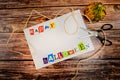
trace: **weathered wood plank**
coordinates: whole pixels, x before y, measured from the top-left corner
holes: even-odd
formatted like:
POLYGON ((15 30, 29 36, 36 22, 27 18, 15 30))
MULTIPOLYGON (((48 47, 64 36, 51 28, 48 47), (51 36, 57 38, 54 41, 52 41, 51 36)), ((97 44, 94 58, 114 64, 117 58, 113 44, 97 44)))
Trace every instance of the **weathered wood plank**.
MULTIPOLYGON (((18 28, 18 32, 20 32, 20 29, 22 29, 32 9, 30 8, 28 9, 18 9, 10 10, 12 9, 8 10, 0 10, 0 32, 8 32, 12 30, 12 29, 8 27, 12 27, 10 26, 13 25, 17 28, 18 28)), ((107 7, 107 14, 105 18, 102 21, 98 22, 94 23, 96 22, 94 22, 93 26, 100 26, 104 24, 105 23, 110 23, 114 25, 114 29, 120 29, 119 24, 120 26, 120 9, 119 9, 115 7, 117 5, 110 5, 105 7, 107 7)), ((49 7, 51 8, 46 7, 44 8, 33 8, 39 11, 43 14, 49 17, 53 18, 55 16, 55 12, 56 13, 66 7, 49 7)), ((42 17, 41 18, 38 14, 34 14, 30 21, 28 25, 28 27, 34 25, 43 21, 42 19, 46 19, 42 17)), ((85 7, 86 6, 78 6, 74 7, 76 9, 80 9, 83 14, 85 7)), ((62 13, 59 15, 62 15, 68 12, 69 12, 71 11, 67 10, 62 13)), ((89 23, 90 22, 85 21, 88 26, 90 26, 89 23)))
MULTIPOLYGON (((15 31, 15 33, 18 33, 14 35, 18 35, 17 34, 20 36, 23 36, 21 35, 23 32, 23 28, 24 24, 18 24, 20 23, 16 24, 18 23, 12 23, 12 25, 6 24, 0 24, 0 38, 3 38, 1 37, 6 38, 2 36, 9 36, 13 29, 12 26, 16 27, 14 28, 18 30, 15 31)), ((108 31, 106 31, 107 35, 107 36, 110 35, 112 35, 108 37, 112 37, 119 37, 119 34, 120 30, 119 32, 120 28, 119 25, 120 27, 120 23, 115 23, 113 22, 109 23, 109 21, 108 24, 112 24, 113 26, 112 30, 113 29, 114 30, 108 31)), ((103 22, 101 22, 90 24, 85 21, 86 27, 89 29, 93 28, 98 29, 100 29, 102 25, 107 24, 107 23, 103 22)), ((29 24, 30 26, 35 25, 37 24, 29 24)))
MULTIPOLYGON (((8 0, 0 0, 0 9, 7 9, 22 8, 28 8, 43 7, 50 7, 48 6, 53 7, 68 6, 84 5, 88 5, 89 3, 96 2, 96 0, 88 1, 90 0, 81 0, 83 1, 79 0, 73 0, 75 1, 71 0, 9 0, 9 3, 8 0)), ((115 1, 111 0, 108 1, 104 0, 97 0, 97 2, 102 2, 104 4, 120 4, 120 1, 118 0, 113 0, 115 1)))
POLYGON ((76 69, 76 65, 78 61, 68 60, 64 61, 63 61, 59 63, 57 63, 53 65, 43 68, 39 70, 35 70, 35 68, 33 62, 34 61, 0 61, 0 79, 27 79, 32 80, 30 79, 41 80, 48 79, 59 80, 63 80, 67 78, 69 79, 73 77, 75 75, 75 71, 78 69, 79 71, 77 78, 79 79, 86 80, 90 79, 93 80, 102 80, 100 79, 107 80, 105 79, 111 80, 115 80, 113 79, 117 80, 120 79, 120 67, 119 69, 120 64, 120 60, 91 60, 85 61, 80 63, 79 67, 77 68, 76 69))
MULTIPOLYGON (((105 24, 106 23, 110 23, 114 26, 113 29, 114 30, 106 31, 108 39, 109 39, 113 42, 112 46, 107 47, 97 54, 90 59, 92 60, 88 60, 80 63, 79 67, 77 68, 76 69, 76 65, 79 59, 83 58, 86 55, 81 55, 77 57, 57 63, 53 65, 43 68, 39 70, 35 70, 35 67, 28 47, 27 44, 20 40, 20 39, 24 39, 25 40, 22 29, 24 25, 26 20, 30 14, 31 10, 35 9, 39 11, 43 14, 49 17, 53 18, 57 12, 61 10, 66 7, 73 7, 76 9, 80 9, 82 13, 83 13, 86 6, 87 5, 92 2, 96 2, 96 0, 95 0, 89 1, 91 0, 8 0, 0 0, 0 80, 19 80, 17 79, 24 80, 65 80, 65 79, 69 80, 75 75, 75 71, 78 69, 79 71, 77 78, 79 80, 120 80, 120 29, 120 0, 108 0, 110 1, 102 0, 97 0, 98 1, 102 2, 106 6, 107 10, 107 14, 105 18, 101 21, 97 22, 94 22, 94 24, 89 24, 86 20, 85 22, 89 29, 93 25, 96 29, 99 29, 101 25, 105 24), (7 51, 6 46, 6 42, 12 30, 11 25, 13 25, 18 29, 14 35, 9 46, 10 48, 19 51, 26 55, 23 55, 7 51)), ((28 26, 30 26, 34 25, 43 21, 40 16, 38 14, 34 14, 29 23, 28 26)), ((96 40, 93 41, 93 42, 97 50, 100 45, 100 43, 96 42, 96 40)), ((60 16, 71 11, 67 10, 60 14, 60 16)), ((86 56, 90 54, 92 53, 87 53, 86 56)))

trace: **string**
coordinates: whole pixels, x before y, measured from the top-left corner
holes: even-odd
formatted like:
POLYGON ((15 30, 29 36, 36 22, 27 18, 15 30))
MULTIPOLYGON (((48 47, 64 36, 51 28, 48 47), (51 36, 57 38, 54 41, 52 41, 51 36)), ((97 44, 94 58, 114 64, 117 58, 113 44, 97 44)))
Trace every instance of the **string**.
MULTIPOLYGON (((8 46, 11 39, 14 33, 17 29, 14 29, 12 24, 13 31, 12 29, 12 31, 9 38, 8 39, 6 43, 6 47, 8 51, 15 53, 21 54, 21 55, 25 56, 27 55, 21 52, 10 49, 9 46, 8 46)), ((52 19, 48 17, 35 10, 32 10, 28 18, 27 19, 27 20, 22 30, 24 30, 27 26, 29 21, 32 16, 33 12, 34 12, 48 19, 52 19)), ((32 44, 30 44, 30 42, 27 43, 30 45, 31 45, 32 49, 33 48, 35 47, 32 47, 32 44)), ((22 38, 21 40, 25 42, 22 38)))
POLYGON ((78 69, 80 62, 86 61, 93 57, 94 56, 105 48, 106 40, 106 33, 101 29, 102 32, 104 37, 105 37, 105 41, 103 45, 95 52, 91 55, 85 58, 78 61, 77 65, 76 69, 77 68, 75 75, 71 80, 76 80, 76 78, 78 74, 78 69))
MULTIPOLYGON (((104 49, 106 42, 106 33, 101 29, 100 29, 102 32, 105 39, 104 44, 95 52, 91 55, 83 59, 78 61, 77 65, 77 69, 78 67, 80 63, 80 62, 85 61, 86 61, 94 56, 99 52, 104 49)), ((73 13, 74 9, 73 8, 69 8, 72 10, 72 14, 65 19, 64 24, 64 30, 68 35, 72 35, 76 33, 78 31, 77 29, 76 31, 72 33, 68 33, 65 27, 66 27, 65 24, 68 18, 71 16, 73 17, 77 25, 77 26, 76 26, 78 30, 78 26, 79 26, 77 20, 76 20, 74 12, 73 13)), ((90 24, 93 24, 91 20, 88 16, 83 14, 83 16, 85 16, 88 20, 90 24)), ((76 78, 78 74, 78 68, 75 74, 75 76, 70 80, 76 80, 76 78)), ((59 12, 58 12, 57 16, 58 15, 63 11, 68 8, 65 8, 59 12)), ((87 31, 89 34, 86 36, 84 38, 92 36, 89 32, 87 31)), ((85 31, 87 30, 81 27, 80 28, 85 31)), ((92 30, 97 30, 94 28, 92 28, 92 30)), ((57 17, 56 15, 55 18, 57 17)), ((83 38, 83 37, 82 36, 82 38, 83 38)))
POLYGON ((21 52, 10 49, 8 45, 9 45, 9 42, 13 35, 16 30, 16 28, 14 31, 14 27, 10 36, 7 41, 6 46, 8 51, 21 54, 21 55, 25 55, 21 52))
POLYGON ((72 11, 71 15, 70 15, 65 19, 64 24, 64 29, 65 33, 69 35, 73 35, 77 33, 78 31, 79 26, 77 21, 75 17, 72 15, 75 15, 72 11), (76 30, 72 33, 69 33, 66 29, 66 22, 68 18, 69 20, 70 16, 72 16, 76 24, 75 28, 76 26, 76 30))
MULTIPOLYGON (((54 18, 56 18, 59 14, 60 16, 60 12, 61 14, 64 10, 69 9, 71 10, 71 14, 64 20, 64 32, 65 30, 66 34, 71 35, 73 35, 78 32, 79 25, 75 17, 75 13, 73 11, 75 10, 71 7, 67 7, 69 8, 65 8, 61 10, 56 14, 54 18), (66 21, 72 16, 77 26, 75 26, 76 28, 76 30, 72 33, 67 32, 66 27, 66 21)), ((91 25, 92 23, 92 22, 88 16, 84 15, 82 16, 85 16, 89 21, 91 25)), ((91 35, 85 28, 81 27, 80 26, 81 29, 89 33, 89 36, 91 36, 91 35)), ((94 30, 96 29, 91 29, 94 30)))
POLYGON ((41 16, 42 16, 48 19, 52 19, 42 14, 36 10, 32 10, 26 22, 24 27, 22 28, 25 29, 26 28, 29 21, 32 16, 33 12, 34 12, 40 15, 41 16))
POLYGON ((54 18, 56 18, 59 14, 60 16, 60 12, 61 14, 64 10, 68 9, 71 10, 71 15, 69 15, 64 21, 64 30, 66 34, 73 35, 77 32, 79 27, 78 27, 78 23, 74 16, 72 16, 75 21, 75 22, 77 25, 76 27, 75 25, 76 29, 73 33, 71 33, 67 32, 66 27, 65 25, 68 18, 72 15, 75 15, 73 11, 75 10, 71 7, 67 7, 69 8, 64 8, 58 12, 56 14, 54 18))
MULTIPOLYGON (((77 68, 75 75, 71 80, 76 80, 76 78, 78 74, 78 69, 80 62, 85 61, 86 61, 94 56, 105 48, 106 40, 106 33, 101 29, 100 29, 102 32, 105 39, 104 44, 95 52, 91 55, 85 58, 78 61, 77 65, 76 69, 77 68)), ((87 17, 87 16, 83 14, 83 16, 84 16, 89 20, 90 24, 93 24, 89 17, 87 17)), ((90 34, 87 36, 85 37, 89 37, 89 35, 92 36, 90 34)), ((81 29, 83 29, 82 27, 81 29)), ((94 28, 94 30, 95 30, 95 29, 94 28)))
MULTIPOLYGON (((92 57, 101 50, 104 49, 106 42, 106 35, 104 31, 102 30, 101 30, 105 38, 105 42, 104 43, 101 47, 102 48, 99 48, 96 52, 89 56, 81 60, 79 60, 79 62, 77 64, 77 69, 81 61, 85 61, 91 58, 92 57)), ((25 29, 26 28, 29 21, 33 13, 34 12, 41 15, 41 16, 45 17, 49 19, 52 19, 48 17, 35 10, 32 10, 26 22, 24 27, 22 28, 25 29)), ((16 51, 9 49, 8 45, 10 40, 12 37, 12 36, 16 30, 13 30, 7 42, 7 49, 12 52, 18 53, 24 55, 24 54, 18 51, 16 51)), ((72 16, 75 21, 77 25, 76 28, 77 26, 76 32, 75 30, 74 34, 77 32, 78 28, 78 23, 75 17, 75 14, 73 13, 74 9, 73 8, 69 8, 72 10, 72 16)), ((78 70, 77 70, 74 77, 73 76, 72 80, 75 80, 78 74, 78 70)), ((57 13, 55 17, 56 18, 60 13, 66 9, 68 8, 64 8, 64 9, 57 13)), ((85 16, 89 21, 91 25, 92 23, 92 22, 86 15, 82 15, 85 16)), ((68 35, 69 34, 66 30, 65 25, 64 27, 65 31, 68 35)), ((83 29, 82 27, 79 28, 83 29)), ((65 20, 66 21, 68 18, 65 20)), ((72 34, 74 33, 69 33, 72 34)), ((64 21, 64 23, 65 23, 65 22, 64 21)), ((84 30, 85 30, 86 29, 84 29, 84 30)))
POLYGON ((71 12, 75 10, 71 7, 66 7, 68 8, 64 8, 58 12, 56 14, 54 18, 59 17, 57 16, 61 14, 59 13, 61 13, 65 10, 67 9, 71 10, 71 12))
MULTIPOLYGON (((78 67, 80 63, 80 62, 85 61, 91 58, 101 51, 102 50, 104 49, 106 42, 106 33, 101 29, 100 29, 102 32, 105 39, 105 41, 103 45, 96 51, 91 55, 83 59, 78 61, 77 65, 77 69, 78 67)), ((79 26, 77 20, 76 20, 74 12, 73 13, 74 9, 72 8, 70 8, 72 11, 71 15, 66 18, 64 22, 64 31, 69 35, 74 35, 77 31, 76 29, 76 31, 72 33, 68 33, 65 27, 65 24, 69 17, 72 16, 75 21, 77 25, 77 26, 76 26, 78 30, 78 26, 79 26)), ((85 16, 88 20, 90 24, 93 24, 91 20, 88 16, 83 14, 82 16, 85 16)), ((75 76, 70 80, 76 80, 76 78, 78 74, 78 68, 75 74, 75 76)), ((81 38, 84 38, 92 36, 88 31, 87 31, 89 34, 86 36, 81 38)), ((57 16, 58 15, 66 9, 68 8, 65 8, 59 12, 58 12, 57 16)), ((81 27, 80 28, 85 31, 86 31, 86 29, 81 27)), ((92 30, 97 30, 94 28, 92 28, 92 30)), ((56 15, 55 18, 57 17, 56 15)))
MULTIPOLYGON (((11 39, 13 35, 16 30, 16 29, 13 28, 13 29, 10 36, 7 41, 6 46, 8 51, 21 54, 22 55, 26 55, 24 53, 17 51, 13 50, 8 47, 10 39, 11 39)), ((23 31, 26 27, 27 28, 28 23, 33 14, 33 12, 34 12, 48 19, 52 19, 42 14, 36 10, 32 10, 28 18, 27 17, 27 21, 26 21, 24 26, 23 29, 23 31)), ((66 9, 70 9, 68 8, 64 8, 64 9, 57 13, 55 17, 55 19, 58 15, 59 14, 66 9)), ((28 42, 29 46, 30 44, 32 48, 35 48, 32 46, 33 45, 29 43, 31 42, 28 42)), ((73 8, 69 8, 72 10, 73 12, 73 8)), ((20 39, 23 41, 25 40, 20 39)), ((65 31, 66 31, 66 30, 65 29, 65 31)))

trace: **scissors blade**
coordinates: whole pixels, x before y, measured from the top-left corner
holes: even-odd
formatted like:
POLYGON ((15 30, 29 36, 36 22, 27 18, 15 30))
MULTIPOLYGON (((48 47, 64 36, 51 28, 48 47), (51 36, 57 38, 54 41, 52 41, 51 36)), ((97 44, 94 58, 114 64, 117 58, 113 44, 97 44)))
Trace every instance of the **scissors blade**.
POLYGON ((91 34, 89 35, 93 36, 97 37, 98 36, 98 32, 96 31, 90 31, 89 29, 88 34, 91 34))

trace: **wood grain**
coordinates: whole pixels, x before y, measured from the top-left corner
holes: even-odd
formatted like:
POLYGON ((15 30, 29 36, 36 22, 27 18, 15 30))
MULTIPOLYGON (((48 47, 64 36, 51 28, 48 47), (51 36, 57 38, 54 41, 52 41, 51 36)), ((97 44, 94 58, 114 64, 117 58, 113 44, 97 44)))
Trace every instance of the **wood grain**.
MULTIPOLYGON (((55 64, 41 69, 39 70, 35 70, 35 67, 27 44, 21 40, 26 40, 24 36, 23 29, 25 22, 29 15, 32 10, 36 10, 47 16, 51 18, 54 18, 55 14, 59 11, 65 8, 73 7, 75 10, 80 9, 82 14, 83 14, 86 7, 89 3, 95 2, 97 1, 95 0, 89 1, 91 0, 8 0, 0 0, 0 80, 66 80, 64 79, 69 80, 75 75, 75 71, 78 69, 79 71, 78 75, 76 80, 120 80, 120 0, 108 0, 110 1, 104 0, 96 0, 99 2, 101 2, 106 5, 107 13, 106 17, 102 20, 98 22, 92 22, 94 23, 90 25, 88 21, 84 19, 85 23, 88 28, 95 27, 93 28, 99 29, 103 24, 108 23, 112 24, 113 25, 113 29, 109 31, 106 31, 106 34, 107 38, 113 42, 113 46, 106 46, 104 49, 94 56, 89 60, 81 62, 78 68, 77 69, 76 66, 78 61, 88 55, 92 54, 92 52, 69 59, 55 64), (22 52, 24 54, 20 54, 11 52, 6 49, 6 43, 13 29, 12 26, 14 26, 17 30, 10 41, 9 47, 14 50, 22 52)), ((34 13, 29 22, 28 27, 29 27, 38 23, 45 21, 46 19, 35 13, 34 13)), ((98 40, 92 37, 92 40, 96 50, 100 47, 101 43, 97 41, 98 40)), ((64 14, 70 12, 70 10, 66 10, 59 14, 59 16, 64 14)))
MULTIPOLYGON (((6 10, 0 10, 0 23, 1 21, 0 28, 0 32, 5 33, 7 32, 11 32, 12 30, 12 26, 15 26, 17 28, 17 32, 22 32, 24 26, 27 19, 29 15, 32 10, 30 7, 30 9, 28 8, 27 10, 23 9, 18 9, 10 10, 12 9, 6 10)), ((98 28, 104 24, 104 23, 108 23, 113 24, 114 28, 113 26, 113 29, 120 29, 120 22, 119 24, 120 20, 120 9, 119 9, 114 6, 118 6, 116 5, 110 5, 108 6, 107 4, 106 8, 107 6, 107 14, 105 18, 101 21, 99 23, 89 24, 89 22, 87 20, 85 21, 88 27, 92 27, 95 26, 93 27, 98 28)), ((47 8, 49 7, 45 8, 47 7, 43 8, 33 8, 36 10, 49 17, 52 18, 54 17, 56 13, 66 7, 53 7, 47 8), (53 15, 50 15, 51 14, 53 15)), ((42 17, 37 14, 33 14, 33 15, 30 20, 28 26, 28 27, 39 23, 43 21, 42 19, 41 21, 41 17, 43 19, 46 19, 42 17)), ((81 11, 81 13, 83 13, 85 8, 85 6, 78 6, 74 7, 75 11, 76 9, 80 9, 81 11)), ((67 10, 66 10, 60 14, 58 15, 62 15, 70 11, 69 9, 67 10)))
POLYGON ((42 80, 40 79, 44 80, 48 79, 59 80, 65 80, 67 78, 69 79, 73 77, 75 73, 75 70, 78 69, 79 71, 78 77, 76 78, 81 79, 88 80, 86 79, 98 80, 102 80, 100 79, 106 80, 113 79, 118 80, 120 77, 120 70, 119 65, 120 67, 120 61, 118 60, 91 60, 83 62, 82 61, 78 68, 76 68, 76 65, 78 61, 72 60, 65 60, 67 61, 63 61, 59 63, 57 63, 53 65, 43 68, 39 70, 35 70, 35 69, 34 65, 32 61, 24 61, 26 62, 21 61, 17 62, 19 61, 8 61, 2 62, 0 61, 1 66, 0 67, 0 76, 3 76, 1 77, 0 78, 3 79, 29 79, 42 80))
MULTIPOLYGON (((24 8, 33 8, 37 7, 37 8, 41 7, 39 8, 46 7, 54 7, 67 6, 65 7, 69 6, 84 5, 88 5, 89 3, 96 2, 96 0, 89 1, 89 0, 88 1, 84 0, 9 0, 9 3, 8 0, 0 0, 0 9, 9 9, 24 8)), ((104 4, 120 4, 120 1, 118 0, 108 0, 110 1, 102 0, 97 0, 97 2, 102 2, 104 4)))

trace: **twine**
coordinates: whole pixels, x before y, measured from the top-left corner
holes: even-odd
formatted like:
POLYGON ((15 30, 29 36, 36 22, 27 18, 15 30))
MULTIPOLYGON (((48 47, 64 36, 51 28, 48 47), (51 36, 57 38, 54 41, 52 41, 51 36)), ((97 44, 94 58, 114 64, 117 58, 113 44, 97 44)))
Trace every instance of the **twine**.
MULTIPOLYGON (((64 31, 67 33, 65 34, 71 35, 75 34, 78 30, 78 25, 79 27, 77 20, 76 20, 74 12, 73 13, 74 9, 72 8, 65 8, 61 10, 55 15, 54 19, 55 18, 59 15, 59 14, 63 12, 64 10, 69 9, 72 11, 72 14, 65 19, 64 24, 64 31), (71 33, 68 33, 66 29, 66 25, 65 27, 66 22, 69 18, 71 15, 75 21, 76 25, 77 25, 76 28, 75 32, 71 33)), ((91 58, 99 52, 104 49, 106 42, 106 35, 104 31, 102 30, 101 30, 104 36, 105 40, 104 44, 95 52, 91 55, 83 59, 79 60, 78 64, 77 62, 77 67, 76 68, 78 68, 80 63, 80 62, 85 61, 91 58)), ((32 10, 23 28, 23 29, 27 28, 28 23, 33 14, 33 12, 34 12, 48 19, 52 19, 42 14, 36 10, 32 10)), ((24 53, 10 49, 9 50, 8 44, 9 46, 9 42, 13 35, 16 30, 16 28, 14 31, 14 27, 12 31, 12 32, 8 40, 7 41, 7 46, 6 46, 8 51, 21 54, 22 55, 26 55, 24 53)), ((78 69, 77 69, 75 75, 71 80, 76 80, 76 78, 78 74, 78 69)), ((85 16, 87 15, 82 15, 84 16, 89 20, 90 24, 93 24, 89 17, 85 16)), ((81 29, 86 30, 84 28, 80 27, 81 29)), ((85 37, 88 37, 92 35, 89 34, 89 35, 85 37)), ((29 42, 28 44, 30 44, 29 42)), ((95 30, 95 29, 94 28, 94 30, 95 30)))

